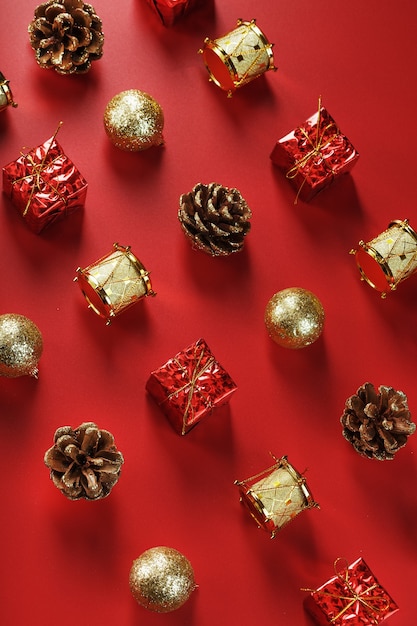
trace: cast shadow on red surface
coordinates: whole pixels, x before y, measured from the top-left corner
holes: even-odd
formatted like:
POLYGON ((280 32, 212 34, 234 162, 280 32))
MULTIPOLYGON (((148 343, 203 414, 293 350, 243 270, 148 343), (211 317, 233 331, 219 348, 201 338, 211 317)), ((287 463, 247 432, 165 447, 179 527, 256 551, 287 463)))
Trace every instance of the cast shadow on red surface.
POLYGON ((30 441, 33 436, 32 426, 36 431, 36 424, 29 419, 31 412, 36 401, 36 396, 38 392, 38 388, 41 383, 38 379, 28 376, 24 376, 16 378, 10 378, 0 377, 0 401, 1 409, 0 413, 1 425, 1 439, 5 444, 10 436, 10 442, 16 441, 18 437, 24 446, 25 440, 30 441))
POLYGON ((236 90, 232 97, 228 98, 226 92, 208 80, 209 76, 203 65, 200 77, 201 89, 207 90, 206 96, 209 103, 218 105, 227 119, 227 126, 238 130, 242 133, 250 120, 252 130, 256 130, 256 116, 261 115, 264 110, 273 110, 278 117, 279 113, 279 103, 271 86, 269 81, 274 78, 274 73, 270 72, 263 75, 248 83, 236 90))
POLYGON ((267 575, 263 578, 271 583, 271 592, 279 586, 285 587, 289 585, 298 588, 301 579, 299 567, 297 567, 298 559, 294 558, 294 554, 302 555, 303 565, 306 569, 306 581, 308 572, 321 557, 319 547, 315 535, 311 517, 320 514, 319 509, 306 509, 279 531, 275 538, 271 539, 266 531, 257 527, 255 522, 251 517, 245 506, 241 503, 241 518, 238 522, 244 526, 244 531, 248 533, 247 544, 252 546, 267 575), (284 562, 286 567, 281 567, 284 562))
POLYGON ((332 377, 328 361, 325 341, 325 337, 322 334, 313 344, 299 349, 291 349, 280 346, 267 336, 265 340, 268 342, 268 349, 270 361, 276 372, 280 375, 280 379, 284 380, 288 390, 294 387, 294 393, 298 391, 301 380, 304 391, 307 395, 312 394, 310 397, 314 397, 321 385, 325 383, 327 388, 332 377))
POLYGON ((193 282, 193 288, 202 292, 226 298, 245 289, 250 279, 251 271, 249 246, 245 245, 242 251, 223 257, 212 257, 211 255, 192 247, 191 243, 183 236, 182 247, 181 253, 183 258, 183 264, 187 269, 187 273, 193 282))
POLYGON ((129 340, 133 333, 137 333, 140 336, 147 336, 151 331, 152 322, 153 318, 148 309, 148 302, 144 301, 140 301, 126 309, 118 316, 113 319, 110 325, 106 325, 106 320, 88 308, 88 304, 79 288, 78 293, 77 313, 79 316, 79 324, 88 329, 88 333, 92 336, 102 352, 107 353, 107 357, 110 358, 113 350, 120 351, 120 341, 129 340))
POLYGON ((49 525, 48 531, 44 534, 53 545, 56 558, 65 560, 67 568, 74 570, 74 574, 78 571, 79 563, 91 562, 95 576, 102 575, 104 580, 108 578, 107 573, 117 566, 119 555, 118 540, 117 499, 116 494, 111 493, 109 497, 95 502, 84 500, 70 501, 54 487, 51 481, 48 492, 45 486, 45 520, 49 525), (71 550, 68 549, 68 539, 71 543, 71 550), (63 551, 61 556, 58 551, 63 551))
POLYGON ((323 228, 327 229, 328 234, 335 238, 345 246, 348 251, 356 244, 358 240, 363 238, 364 213, 352 173, 345 174, 328 187, 320 192, 308 202, 298 200, 296 205, 297 191, 286 178, 284 173, 271 162, 271 170, 273 174, 273 179, 276 183, 278 192, 285 206, 293 206, 299 217, 300 223, 305 226, 308 231, 314 233, 314 238, 318 234, 323 234, 323 228))
POLYGON ((164 146, 154 146, 146 150, 135 152, 124 151, 113 145, 109 139, 105 136, 104 141, 104 148, 106 157, 112 168, 124 186, 128 182, 136 186, 139 177, 142 184, 146 181, 146 184, 151 185, 153 180, 160 175, 160 171, 165 152, 164 146))
MULTIPOLYGON (((417 502, 411 494, 417 479, 417 470, 414 457, 408 453, 409 448, 405 447, 397 453, 397 457, 392 460, 381 461, 372 459, 358 459, 353 456, 350 471, 355 478, 356 483, 362 490, 365 496, 369 495, 372 507, 372 515, 382 526, 387 525, 387 507, 389 511, 389 520, 397 518, 394 523, 388 522, 394 526, 403 528, 402 541, 406 544, 406 548, 411 550, 415 547, 417 539, 417 529, 415 523, 417 512, 417 502)), ((387 528, 387 536, 389 532, 387 528)))
POLYGON ((3 194, 3 200, 5 217, 9 230, 8 234, 15 240, 17 246, 29 260, 31 266, 41 270, 51 264, 51 253, 60 254, 61 251, 75 251, 79 247, 84 218, 84 208, 80 208, 67 216, 60 217, 50 224, 41 233, 35 233, 29 229, 24 219, 8 197, 3 194), (44 242, 48 242, 47 247, 44 242))
POLYGON ((184 446, 187 450, 188 455, 184 455, 178 458, 178 464, 184 463, 183 470, 187 476, 187 480, 197 475, 192 471, 193 451, 197 454, 199 449, 212 450, 217 459, 227 466, 232 466, 234 441, 233 436, 233 410, 230 405, 233 401, 233 396, 229 403, 217 408, 207 415, 188 432, 184 435, 178 435, 166 416, 150 395, 146 391, 146 401, 150 418, 160 432, 160 441, 166 446, 167 450, 172 446, 172 438, 181 439, 184 446))
POLYGON ((10 122, 9 115, 10 111, 7 110, 0 113, 0 140, 5 140, 10 131, 10 122))
POLYGON ((305 224, 314 229, 314 218, 320 222, 324 221, 328 223, 328 232, 337 238, 338 242, 343 244, 348 251, 357 244, 358 240, 362 238, 365 221, 365 213, 360 200, 354 178, 351 174, 345 174, 311 200, 307 207, 300 202, 300 207, 303 211, 303 216, 306 220, 305 224))
POLYGON ((155 626, 161 626, 161 621, 168 626, 192 626, 195 622, 195 610, 198 599, 199 590, 198 585, 184 605, 174 611, 162 614, 153 612, 139 605, 132 599, 131 606, 130 626, 155 626))
POLYGON ((31 80, 31 91, 33 92, 35 101, 39 103, 48 112, 51 126, 51 135, 61 120, 60 115, 61 105, 72 102, 77 102, 77 107, 81 110, 84 102, 91 99, 91 95, 95 93, 98 88, 98 84, 100 81, 100 71, 99 62, 93 64, 91 69, 88 74, 63 76, 50 69, 39 68, 33 59, 34 69, 30 74, 31 80))
POLYGON ((415 313, 417 305, 417 274, 408 278, 398 285, 397 289, 387 295, 385 299, 381 298, 380 294, 364 282, 362 286, 366 293, 367 300, 376 318, 382 320, 388 332, 396 336, 398 353, 392 355, 392 358, 402 358, 401 353, 404 348, 409 352, 413 354, 413 358, 417 358, 417 327, 415 323, 415 313))

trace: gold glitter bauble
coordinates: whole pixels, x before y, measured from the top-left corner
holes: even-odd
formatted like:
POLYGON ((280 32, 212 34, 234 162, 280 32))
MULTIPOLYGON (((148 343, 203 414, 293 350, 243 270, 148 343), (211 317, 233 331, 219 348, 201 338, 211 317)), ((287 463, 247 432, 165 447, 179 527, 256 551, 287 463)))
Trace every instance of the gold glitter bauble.
POLYGON ((0 316, 0 376, 12 378, 28 375, 37 377, 38 371, 37 365, 42 353, 43 347, 43 341, 41 333, 37 326, 29 319, 23 315, 15 314, 5 314, 0 316))
POLYGON ((137 602, 144 607, 155 612, 164 613, 176 610, 186 602, 196 587, 192 566, 186 557, 173 548, 159 546, 147 550, 133 562, 129 578, 130 589, 137 602))
POLYGON ((139 90, 131 89, 120 93, 113 97, 106 106, 104 117, 104 124, 107 135, 115 146, 125 151, 142 151, 154 146, 158 146, 164 143, 162 132, 164 125, 164 117, 162 109, 156 100, 148 94, 139 90))
POLYGON ((287 288, 275 294, 268 303, 265 312, 265 323, 269 336, 278 344, 286 348, 295 349, 306 347, 318 339, 323 329, 325 316, 323 307, 319 299, 310 291, 300 288, 287 288))

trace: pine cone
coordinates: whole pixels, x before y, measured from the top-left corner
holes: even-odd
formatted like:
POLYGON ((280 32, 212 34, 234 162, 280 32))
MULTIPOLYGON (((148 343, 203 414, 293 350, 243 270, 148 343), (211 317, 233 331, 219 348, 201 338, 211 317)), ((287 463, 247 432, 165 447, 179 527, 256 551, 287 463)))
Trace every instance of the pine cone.
POLYGON ((54 438, 54 444, 45 454, 44 460, 46 465, 50 470, 50 476, 54 484, 70 500, 84 499, 95 500, 106 497, 118 480, 124 460, 122 455, 116 448, 112 434, 105 430, 100 430, 95 423, 88 422, 82 424, 75 430, 68 426, 61 427, 56 430, 54 438))
POLYGON ((51 68, 62 74, 80 74, 85 73, 90 69, 91 61, 101 58, 104 39, 101 19, 96 15, 94 7, 79 0, 49 0, 36 7, 34 17, 28 28, 31 46, 35 50, 37 63, 43 68, 51 68))
POLYGON ((343 436, 351 443, 358 453, 366 457, 382 460, 393 459, 396 452, 406 445, 408 437, 416 431, 416 424, 411 421, 411 415, 408 407, 406 395, 401 391, 396 391, 392 387, 380 386, 378 394, 371 383, 367 382, 358 389, 357 393, 346 400, 345 409, 341 419, 343 427, 343 436))
POLYGON ((251 210, 237 189, 224 187, 217 183, 204 184, 198 183, 191 192, 181 195, 178 217, 184 232, 192 241, 195 247, 214 256, 225 256, 242 249, 244 242, 244 238, 250 229, 251 210))

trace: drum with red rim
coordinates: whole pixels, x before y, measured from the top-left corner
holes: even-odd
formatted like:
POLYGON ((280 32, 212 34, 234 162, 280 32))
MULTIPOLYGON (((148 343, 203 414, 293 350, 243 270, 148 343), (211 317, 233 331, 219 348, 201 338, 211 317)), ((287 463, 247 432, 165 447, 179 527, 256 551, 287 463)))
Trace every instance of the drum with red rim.
POLYGON ((199 50, 212 81, 231 96, 236 89, 260 76, 269 70, 275 70, 272 48, 273 44, 269 43, 268 39, 257 25, 255 20, 247 21, 238 20, 236 28, 223 36, 213 40, 209 38, 205 39, 203 49, 199 50))
POLYGON ((373 288, 381 293, 382 297, 386 296, 388 292, 395 290, 398 284, 413 274, 417 271, 417 234, 411 227, 407 220, 393 220, 386 230, 367 243, 360 241, 359 248, 351 251, 355 256, 357 265, 363 279, 373 288))

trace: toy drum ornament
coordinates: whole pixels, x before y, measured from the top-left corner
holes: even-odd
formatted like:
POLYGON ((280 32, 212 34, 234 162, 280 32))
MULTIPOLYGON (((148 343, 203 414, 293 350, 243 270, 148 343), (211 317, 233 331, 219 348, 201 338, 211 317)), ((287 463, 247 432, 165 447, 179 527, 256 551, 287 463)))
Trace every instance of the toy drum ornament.
POLYGON ((280 460, 275 458, 275 464, 262 472, 243 481, 234 481, 239 489, 241 502, 246 505, 252 517, 259 526, 271 534, 271 538, 275 537, 277 532, 305 509, 319 507, 308 488, 304 477, 288 462, 287 457, 283 456, 280 460))
POLYGON ((114 243, 113 251, 84 269, 77 268, 77 275, 74 280, 78 282, 89 307, 98 315, 106 320, 106 325, 110 324, 113 318, 146 296, 151 295, 156 295, 152 288, 149 273, 142 264, 127 247, 114 243))
POLYGON ((271 44, 254 20, 248 21, 238 20, 236 28, 223 36, 214 40, 207 37, 204 41, 204 47, 198 51, 202 54, 204 63, 207 69, 211 80, 231 97, 236 89, 260 76, 269 70, 275 70, 272 48, 274 44, 271 44))
POLYGON ((9 106, 17 107, 17 103, 14 102, 12 92, 9 86, 9 82, 4 76, 0 71, 0 112, 9 106))
POLYGON ((417 234, 410 226, 407 219, 392 221, 386 230, 367 243, 360 241, 359 248, 350 251, 355 257, 362 278, 373 288, 381 293, 381 297, 385 298, 388 292, 396 290, 398 284, 413 274, 417 271, 417 234))

